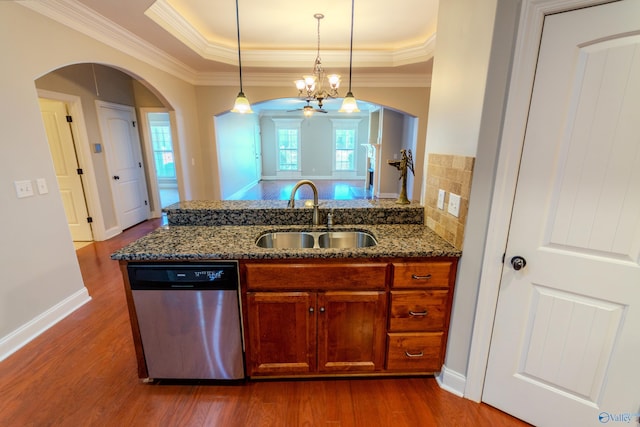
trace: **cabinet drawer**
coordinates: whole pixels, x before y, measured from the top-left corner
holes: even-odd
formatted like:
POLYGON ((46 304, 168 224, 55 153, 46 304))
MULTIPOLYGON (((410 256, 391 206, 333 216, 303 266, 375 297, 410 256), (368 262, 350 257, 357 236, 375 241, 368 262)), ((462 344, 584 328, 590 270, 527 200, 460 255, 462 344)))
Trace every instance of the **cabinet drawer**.
POLYGON ((386 263, 333 263, 323 264, 301 263, 266 263, 260 264, 246 264, 246 289, 255 290, 275 289, 290 290, 321 289, 385 289, 385 280, 387 267, 386 263))
POLYGON ((387 370, 436 372, 440 371, 443 362, 442 357, 442 344, 443 332, 433 332, 431 333, 389 333, 387 347, 387 370))
POLYGON ((425 287, 440 288, 449 287, 450 275, 452 267, 452 262, 443 261, 441 262, 423 262, 393 263, 393 276, 392 287, 399 288, 420 288, 425 287))
POLYGON ((444 328, 447 311, 448 291, 444 290, 404 291, 396 291, 391 291, 391 303, 389 321, 389 331, 416 331, 439 330, 444 328))

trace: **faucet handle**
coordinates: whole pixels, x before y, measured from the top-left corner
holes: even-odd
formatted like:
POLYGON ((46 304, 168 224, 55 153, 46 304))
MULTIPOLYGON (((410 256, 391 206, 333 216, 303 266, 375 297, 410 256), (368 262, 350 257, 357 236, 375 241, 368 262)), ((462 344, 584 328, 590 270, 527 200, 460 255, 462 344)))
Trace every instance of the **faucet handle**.
POLYGON ((333 213, 334 209, 332 207, 327 215, 327 227, 329 228, 333 226, 333 213))

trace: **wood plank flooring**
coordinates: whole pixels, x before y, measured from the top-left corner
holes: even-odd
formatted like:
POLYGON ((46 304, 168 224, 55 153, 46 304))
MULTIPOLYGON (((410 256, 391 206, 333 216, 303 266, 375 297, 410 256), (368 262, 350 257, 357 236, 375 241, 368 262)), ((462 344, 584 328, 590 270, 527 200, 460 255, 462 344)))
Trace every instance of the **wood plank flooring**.
POLYGON ((106 242, 96 242, 77 251, 84 280, 92 300, 4 361, 0 363, 0 427, 29 426, 278 426, 286 427, 305 426, 373 427, 380 426, 522 426, 526 424, 489 406, 457 397, 439 388, 434 378, 408 378, 256 381, 229 385, 203 382, 144 384, 137 379, 135 358, 122 282, 117 262, 108 259, 111 252, 156 228, 160 220, 143 223, 106 242))
MULTIPOLYGON (((319 199, 324 200, 351 200, 372 198, 371 191, 365 191, 364 186, 364 180, 312 180, 317 188, 319 199)), ((261 180, 257 184, 243 192, 242 194, 236 195, 235 199, 242 200, 289 200, 293 188, 299 180, 261 180)), ((303 185, 298 190, 296 194, 296 200, 311 200, 314 194, 308 185, 303 185)))

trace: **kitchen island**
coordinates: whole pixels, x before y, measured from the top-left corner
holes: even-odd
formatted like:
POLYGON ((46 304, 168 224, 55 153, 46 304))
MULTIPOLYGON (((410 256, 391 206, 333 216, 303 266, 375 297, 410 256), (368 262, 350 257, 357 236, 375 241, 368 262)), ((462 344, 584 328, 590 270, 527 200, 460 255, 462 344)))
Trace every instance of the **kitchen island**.
POLYGON ((336 225, 310 227, 310 208, 287 209, 285 202, 183 202, 167 209, 169 223, 111 255, 121 262, 141 378, 147 378, 143 348, 139 335, 126 267, 131 263, 178 262, 225 260, 238 260, 247 377, 271 377, 364 376, 433 374, 441 369, 444 358, 457 264, 461 252, 422 224, 423 212, 420 205, 397 205, 390 201, 365 201, 321 201, 321 221, 326 224, 327 213, 332 212, 336 225), (262 234, 277 231, 365 231, 375 236, 376 246, 352 248, 266 248, 257 246, 256 241, 262 234))

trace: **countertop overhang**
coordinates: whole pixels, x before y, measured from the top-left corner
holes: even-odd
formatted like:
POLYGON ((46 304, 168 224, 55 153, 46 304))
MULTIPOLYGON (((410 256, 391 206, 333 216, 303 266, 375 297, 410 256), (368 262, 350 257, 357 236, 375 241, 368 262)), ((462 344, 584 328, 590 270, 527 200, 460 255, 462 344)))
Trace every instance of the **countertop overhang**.
POLYGON ((226 259, 230 260, 253 259, 364 258, 397 257, 460 257, 461 251, 445 241, 434 232, 423 225, 398 225, 334 226, 329 231, 354 230, 365 230, 374 235, 378 242, 377 246, 351 249, 337 248, 278 249, 258 247, 255 243, 258 237, 263 233, 271 231, 289 231, 293 230, 328 231, 327 227, 291 226, 164 226, 128 245, 111 255, 113 260, 136 261, 178 261, 226 259))

